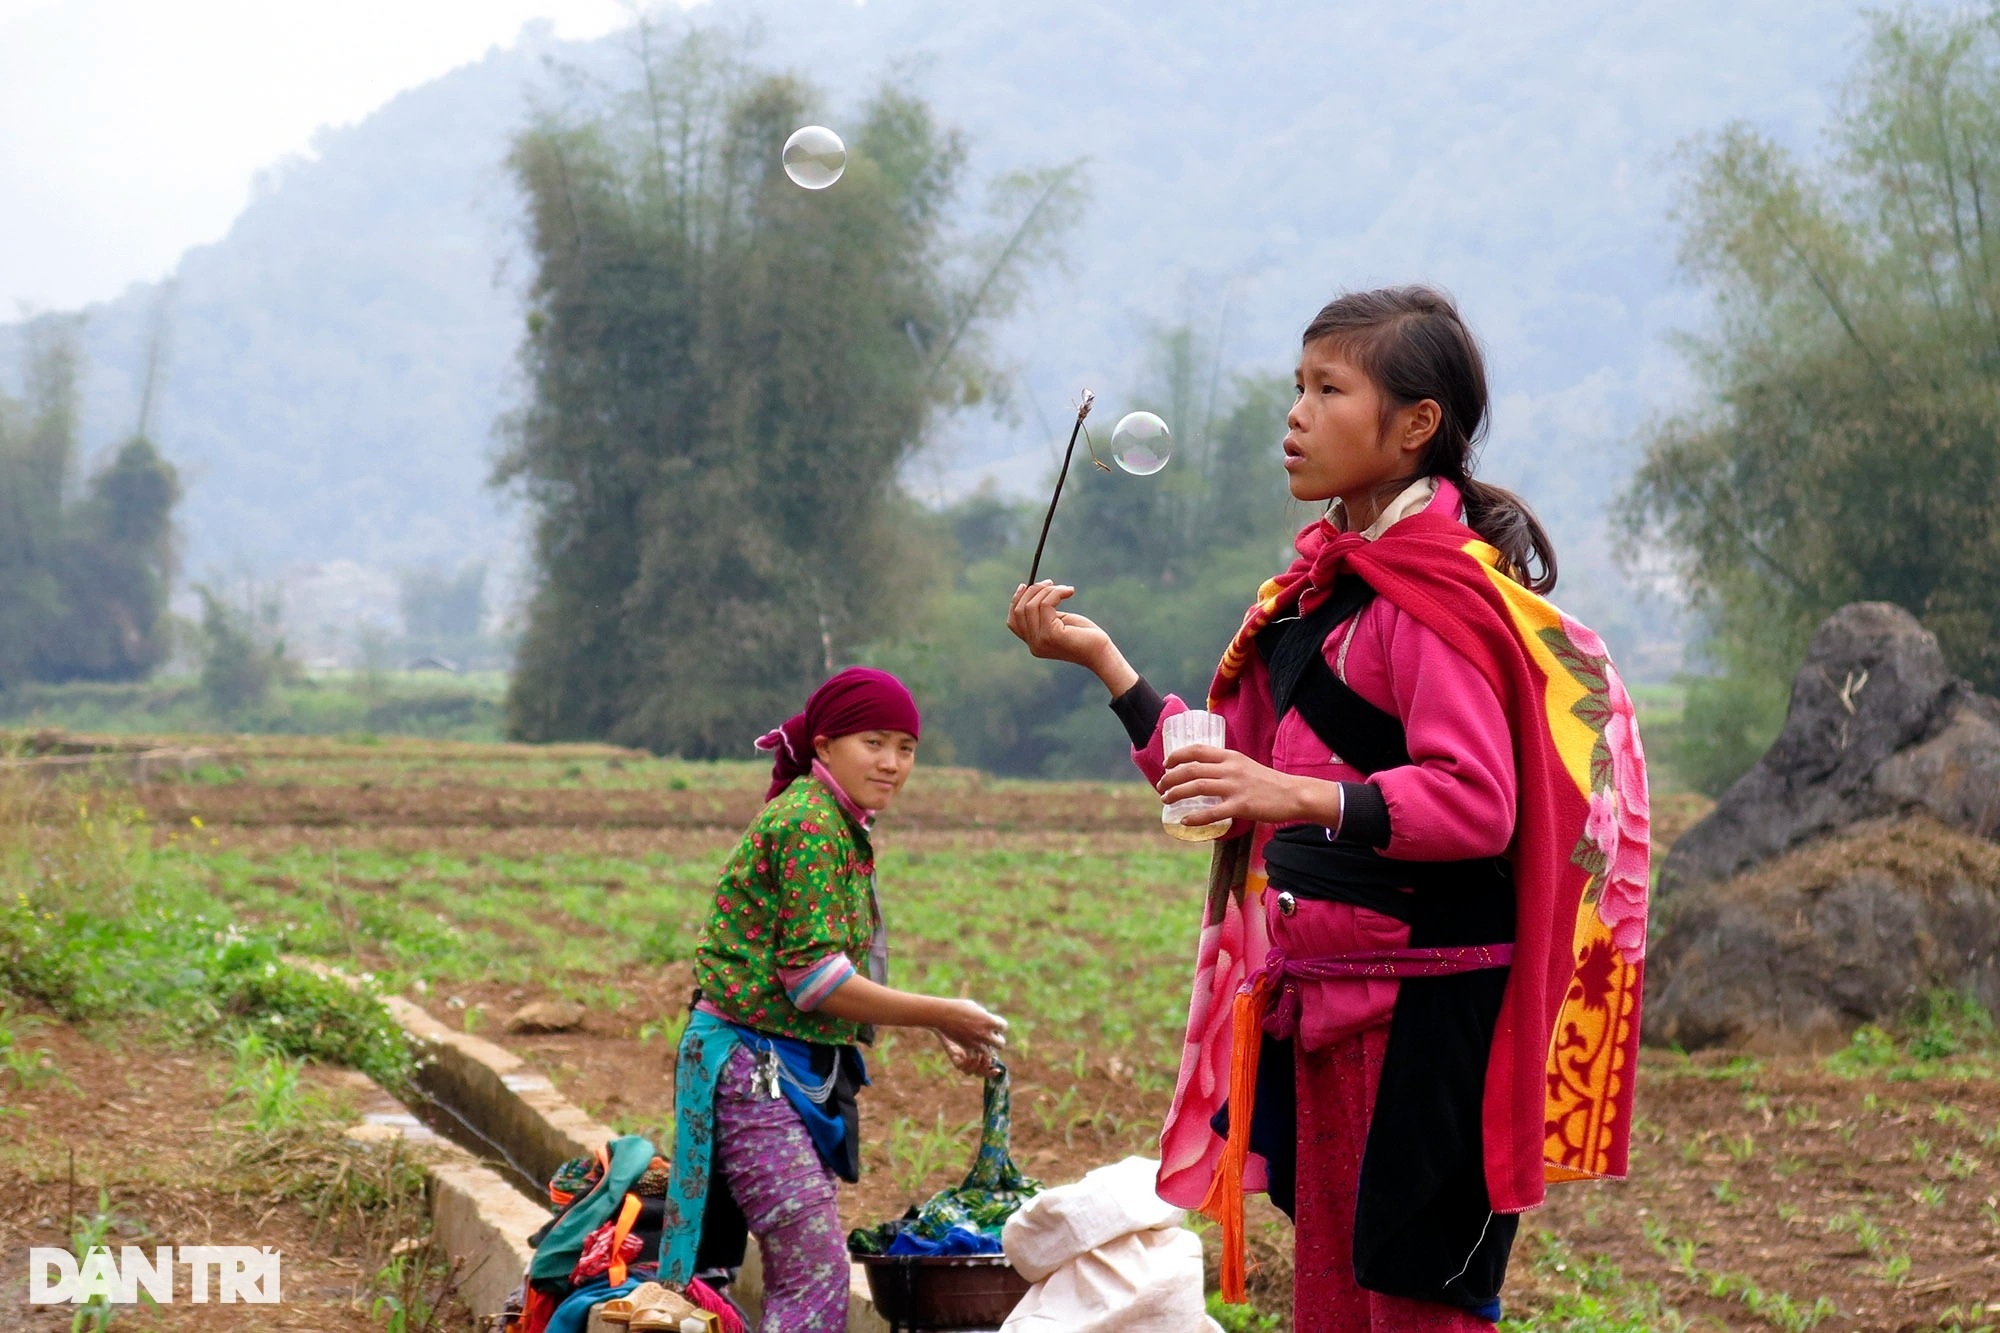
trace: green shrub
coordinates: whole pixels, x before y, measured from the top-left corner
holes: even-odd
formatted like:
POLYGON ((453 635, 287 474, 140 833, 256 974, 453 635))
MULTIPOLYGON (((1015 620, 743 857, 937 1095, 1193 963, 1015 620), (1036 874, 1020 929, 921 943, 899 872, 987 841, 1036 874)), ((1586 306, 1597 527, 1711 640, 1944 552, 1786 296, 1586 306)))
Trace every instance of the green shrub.
POLYGON ((1848 1046, 1826 1058, 1827 1067, 1846 1076, 1882 1075, 1886 1071, 1891 1078, 1921 1076, 1925 1067, 1944 1061, 1990 1054, 1994 1048, 1995 1022, 1993 1015, 1978 999, 1969 993, 1940 988, 1925 992, 1900 1020, 1888 1025, 1865 1024, 1855 1031, 1848 1046))
POLYGON ((1649 745, 1680 782, 1711 797, 1718 797, 1759 759, 1772 743, 1783 723, 1789 692, 1783 679, 1743 673, 1716 676, 1684 678, 1685 700, 1679 719, 1652 728, 1645 734, 1649 745))
POLYGON ((1910 1020, 1912 1030, 1908 1044, 1911 1057, 1923 1061, 1942 1060, 1958 1055, 1985 1051, 1991 1047, 1995 1029, 1993 1015, 1972 994, 1935 988, 1925 993, 1918 1001, 1910 1020))
POLYGON ((254 613, 229 604, 205 586, 197 589, 203 601, 201 687, 218 716, 231 719, 262 708, 288 669, 283 642, 275 637, 276 605, 272 601, 254 613))
POLYGON ((129 810, 15 784, 0 783, 0 959, 0 999, 7 993, 39 1001, 69 1020, 141 1017, 192 1035, 255 1033, 282 1055, 348 1063, 393 1088, 406 1078, 412 1063, 404 1037, 374 996, 286 963, 271 938, 242 931, 206 894, 146 872, 151 854, 142 818, 129 810))

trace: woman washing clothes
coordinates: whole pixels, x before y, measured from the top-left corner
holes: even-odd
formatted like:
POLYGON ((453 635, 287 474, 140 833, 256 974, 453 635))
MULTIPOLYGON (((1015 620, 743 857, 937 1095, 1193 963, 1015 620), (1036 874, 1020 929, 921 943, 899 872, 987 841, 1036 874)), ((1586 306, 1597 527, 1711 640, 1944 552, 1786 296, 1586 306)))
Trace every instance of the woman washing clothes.
POLYGON ((886 985, 886 929, 875 894, 871 822, 897 796, 913 769, 920 732, 919 712, 909 692, 892 674, 850 667, 815 690, 802 712, 757 742, 774 760, 766 803, 721 873, 694 960, 699 998, 680 1048, 676 1074, 676 1129, 660 1282, 682 1288, 697 1271, 739 1259, 745 1226, 761 1243, 765 1288, 761 1329, 768 1333, 818 1333, 846 1328, 849 1263, 836 1206, 835 1178, 857 1180, 860 1158, 855 1093, 868 1080, 859 1049, 880 1025, 931 1029, 961 1072, 982 1077, 992 1070, 1007 1024, 974 1001, 907 993, 886 985))
POLYGON ((1193 746, 1162 754, 1161 721, 1186 706, 1153 690, 1096 623, 1060 608, 1076 590, 1046 582, 1017 590, 1008 623, 1036 656, 1082 664, 1105 683, 1141 768, 1166 800, 1218 798, 1188 824, 1234 821, 1215 851, 1181 1072, 1162 1138, 1160 1195, 1211 1214, 1223 1227, 1223 1294, 1243 1299, 1242 1192, 1263 1189, 1295 1220, 1295 1326, 1299 1333, 1491 1329, 1519 1214, 1543 1202, 1545 1182, 1625 1174, 1647 896, 1648 792, 1631 703, 1597 636, 1547 603, 1557 567, 1547 534, 1520 498, 1470 475, 1489 404, 1479 347, 1448 298, 1422 287, 1347 294, 1326 305, 1305 330, 1282 458, 1293 497, 1327 506, 1296 538, 1297 559, 1264 585, 1216 671, 1207 704, 1226 718, 1229 748, 1193 746))

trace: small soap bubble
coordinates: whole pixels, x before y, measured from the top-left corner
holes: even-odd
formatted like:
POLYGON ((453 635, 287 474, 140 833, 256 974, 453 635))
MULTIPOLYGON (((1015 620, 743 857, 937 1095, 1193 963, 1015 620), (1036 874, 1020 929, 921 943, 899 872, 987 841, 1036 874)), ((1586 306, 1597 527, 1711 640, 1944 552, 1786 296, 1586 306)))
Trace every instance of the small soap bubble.
POLYGON ((825 189, 839 180, 845 169, 847 152, 843 142, 837 134, 824 126, 810 125, 798 129, 787 139, 782 151, 783 167, 790 179, 799 186, 812 190, 825 189))
POLYGON ((1132 475, 1148 476, 1160 472, 1170 460, 1172 445, 1171 433, 1163 419, 1149 411, 1134 411, 1121 418, 1113 430, 1111 445, 1113 459, 1121 469, 1132 475))

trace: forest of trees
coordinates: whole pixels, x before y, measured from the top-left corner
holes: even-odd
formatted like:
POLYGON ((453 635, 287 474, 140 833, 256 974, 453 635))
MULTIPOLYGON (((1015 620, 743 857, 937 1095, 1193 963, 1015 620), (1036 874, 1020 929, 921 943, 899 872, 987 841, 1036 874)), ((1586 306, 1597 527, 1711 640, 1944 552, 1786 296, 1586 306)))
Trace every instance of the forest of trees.
MULTIPOLYGON (((847 180, 821 195, 790 186, 770 149, 815 108, 809 88, 744 67, 725 44, 701 36, 647 56, 631 92, 543 122, 518 140, 513 164, 529 199, 538 272, 524 356, 535 387, 498 474, 535 504, 540 578, 509 704, 513 731, 528 739, 599 736, 700 756, 738 754, 833 665, 866 659, 904 672, 926 702, 935 757, 1000 772, 1075 775, 1121 771, 1119 733, 1088 677, 1032 661, 1005 635, 1004 605, 1027 568, 1040 506, 983 491, 940 512, 914 504, 898 483, 935 413, 979 394, 993 373, 958 329, 977 330, 982 274, 1004 289, 1058 235, 1063 202, 1031 217, 1034 234, 975 263, 940 223, 965 154, 915 97, 884 89, 862 119, 847 180)), ((1694 145, 1680 220, 1686 270, 1713 295, 1713 326, 1686 343, 1701 388, 1695 405, 1653 427, 1621 507, 1634 557, 1656 569, 1666 561, 1702 616, 1708 673, 1690 679, 1687 715, 1669 756, 1701 787, 1725 786, 1769 741, 1807 634, 1833 608, 1860 597, 1899 601, 1935 629, 1955 665, 1987 689, 2000 685, 2000 198, 2000 19, 1912 12, 1878 17, 1821 162, 1806 164, 1741 124, 1694 145)), ((1151 382, 1123 395, 1164 414, 1178 435, 1175 463, 1150 479, 1078 466, 1043 569, 1082 589, 1076 608, 1108 623, 1155 683, 1196 695, 1248 600, 1307 516, 1288 501, 1272 455, 1287 400, 1283 382, 1228 376, 1207 332, 1187 325, 1154 334, 1151 382)), ((1013 198, 1048 198, 1054 173, 1016 185, 1013 198)))
MULTIPOLYGON (((916 501, 904 484, 977 405, 1005 400, 1012 362, 990 340, 1036 275, 1051 273, 1101 167, 1052 162, 982 182, 970 147, 907 85, 892 80, 841 118, 809 83, 753 65, 746 45, 699 29, 671 40, 641 26, 622 77, 594 64, 515 137, 508 166, 527 213, 528 313, 520 353, 526 401, 507 418, 494 481, 524 499, 534 520, 532 590, 508 699, 509 730, 526 739, 602 737, 696 757, 739 755, 832 665, 869 660, 907 673, 931 715, 927 755, 1005 773, 1119 773, 1120 735, 1088 677, 1030 660, 1004 633, 1005 599, 1025 574, 1042 504, 985 489, 946 507, 916 501), (850 131, 847 176, 826 192, 797 189, 779 170, 776 147, 796 125, 830 117, 850 131)), ((1819 152, 1788 150, 1783 133, 1739 122, 1691 143, 1677 221, 1684 269, 1711 313, 1682 343, 1694 381, 1683 405, 1648 427, 1619 515, 1632 560, 1698 615, 1701 638, 1679 733, 1659 732, 1680 775, 1713 792, 1740 773, 1774 733, 1805 639, 1822 616, 1855 598, 1897 601, 1935 630, 1954 666, 1989 691, 2000 678, 2000 12, 1911 8, 1876 16, 1819 152)), ((1122 327, 1107 360, 1152 349, 1138 383, 1099 383, 1098 445, 1120 411, 1150 407, 1174 426, 1175 462, 1148 479, 1078 464, 1045 561, 1161 687, 1199 694, 1221 643, 1307 513, 1288 501, 1272 456, 1287 396, 1282 378, 1233 374, 1221 320, 1150 328, 1142 315, 1122 327)), ((80 323, 44 315, 14 335, 18 390, 0 398, 0 691, 29 682, 139 681, 170 657, 178 475, 151 441, 148 386, 119 434, 79 443, 80 323)), ((406 563, 401 607, 411 650, 450 657, 484 627, 485 566, 406 563)), ((210 694, 255 693, 285 673, 280 626, 210 597, 201 640, 210 694)), ((1570 531, 1591 522, 1574 450, 1537 458, 1558 480, 1528 489, 1570 531)), ((226 434, 285 488, 310 467, 240 422, 226 434)), ((339 505, 356 522, 372 513, 358 498, 402 485, 380 468, 339 505)), ((1061 404, 1014 399, 1013 419, 1062 419, 1061 404)), ((1604 570, 1568 565, 1571 592, 1602 592, 1604 570)), ((1100 321, 1118 294, 1078 290, 1074 306, 1100 321)))
POLYGON ((1686 346, 1700 388, 1696 404, 1655 428, 1624 505, 1637 549, 1664 548, 1706 620, 1706 652, 1718 672, 1691 684, 1683 758, 1690 776, 1713 791, 1743 771, 1777 730, 1789 681, 1814 626, 1837 606, 1860 599, 1900 603, 1936 633, 1952 665, 1985 691, 2000 689, 2000 10, 1947 13, 1909 9, 1875 17, 1872 38, 1846 89, 1822 159, 1804 162, 1749 126, 1733 125, 1696 145, 1680 215, 1684 267, 1712 296, 1712 328, 1686 346))

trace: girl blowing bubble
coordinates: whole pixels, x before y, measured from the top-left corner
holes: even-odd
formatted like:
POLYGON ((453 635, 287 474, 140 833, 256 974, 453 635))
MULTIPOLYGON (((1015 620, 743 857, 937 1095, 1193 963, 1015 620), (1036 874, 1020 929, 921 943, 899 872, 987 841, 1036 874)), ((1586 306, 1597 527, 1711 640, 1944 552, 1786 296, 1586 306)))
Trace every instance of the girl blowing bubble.
POLYGON ((1076 590, 1046 581, 1016 590, 1008 624, 1036 656, 1085 665, 1106 684, 1140 766, 1166 799, 1219 798, 1187 823, 1235 822, 1216 847, 1180 1076, 1163 1134, 1159 1194, 1222 1225, 1224 1296, 1243 1300, 1242 1192, 1263 1189, 1296 1223, 1295 1327, 1302 1332, 1477 1329, 1492 1324, 1519 1214, 1543 1201, 1545 1182, 1625 1174, 1646 916, 1649 804, 1632 704, 1597 636, 1546 602, 1557 568, 1548 537, 1522 500, 1470 476, 1489 401, 1479 349, 1448 297, 1421 287, 1343 295, 1305 329, 1283 461, 1295 499, 1327 503, 1326 516, 1299 532, 1293 564, 1264 585, 1218 667, 1207 703, 1226 718, 1230 745, 1161 752, 1160 721, 1186 707, 1148 686, 1100 626, 1060 607, 1076 590))
POLYGON ((683 1288, 698 1269, 741 1261, 743 1227, 760 1238, 766 1285, 761 1326, 768 1333, 817 1333, 846 1329, 849 1264, 836 1206, 835 1175, 854 1182, 860 1170, 855 1091, 868 1081, 856 1043, 870 1042, 875 1025, 930 1028, 963 1073, 991 1073, 1007 1024, 972 1000, 917 995, 886 986, 887 936, 874 889, 873 816, 891 804, 913 769, 920 728, 918 709, 905 686, 888 672, 850 667, 819 686, 802 712, 757 742, 775 758, 767 802, 722 873, 695 958, 699 998, 681 1046, 676 1071, 676 1133, 659 1280, 683 1288))

